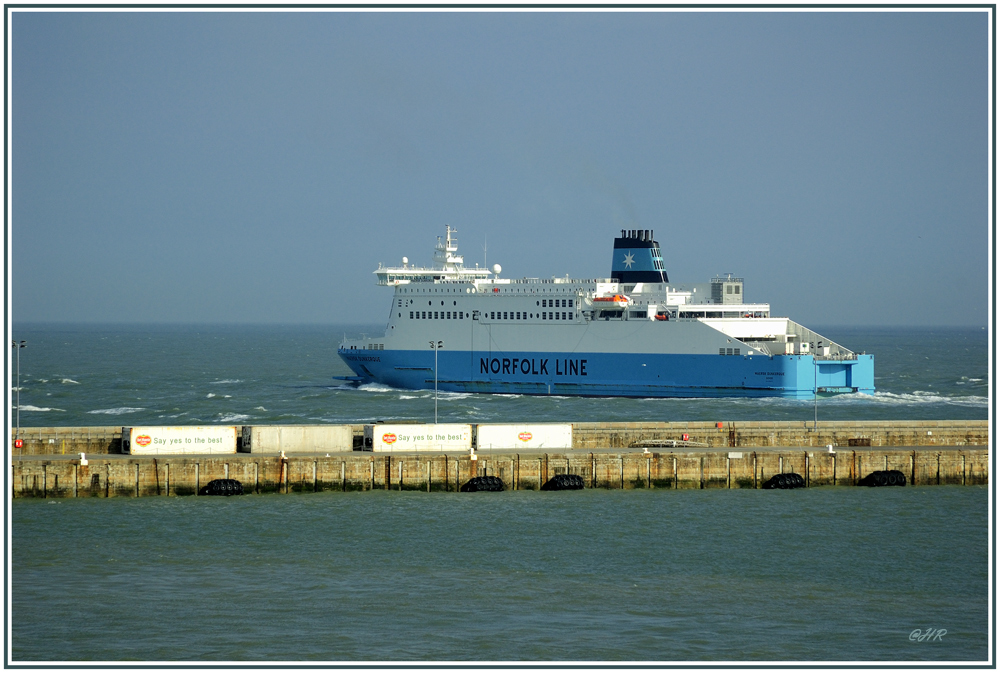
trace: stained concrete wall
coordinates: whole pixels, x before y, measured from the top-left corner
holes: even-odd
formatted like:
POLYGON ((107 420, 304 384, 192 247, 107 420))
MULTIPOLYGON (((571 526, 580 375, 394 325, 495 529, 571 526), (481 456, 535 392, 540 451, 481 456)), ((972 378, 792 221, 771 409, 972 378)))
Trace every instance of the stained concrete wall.
POLYGON ((89 454, 121 454, 121 438, 122 426, 96 426, 92 427, 20 427, 20 436, 24 446, 19 448, 15 446, 16 429, 11 429, 11 450, 13 455, 73 455, 83 452, 89 454))
POLYGON ((251 493, 335 491, 382 489, 456 491, 473 476, 500 476, 508 489, 537 489, 556 474, 579 474, 588 488, 757 488, 778 472, 796 472, 804 476, 809 486, 852 485, 874 470, 897 469, 905 473, 909 485, 953 484, 976 485, 988 483, 988 450, 980 449, 868 450, 815 451, 773 450, 748 451, 712 450, 644 453, 640 451, 499 454, 481 455, 474 462, 468 454, 398 454, 344 453, 327 457, 291 456, 286 458, 246 455, 187 457, 89 458, 87 466, 78 459, 19 458, 12 465, 13 497, 88 497, 192 495, 214 478, 235 478, 251 493))
POLYGON ((801 446, 824 447, 829 444, 840 447, 859 446, 980 446, 989 444, 988 421, 822 421, 815 424, 811 421, 763 422, 749 421, 708 422, 573 423, 574 448, 619 448, 652 447, 672 442, 681 443, 684 433, 692 445, 716 447, 768 447, 801 446))

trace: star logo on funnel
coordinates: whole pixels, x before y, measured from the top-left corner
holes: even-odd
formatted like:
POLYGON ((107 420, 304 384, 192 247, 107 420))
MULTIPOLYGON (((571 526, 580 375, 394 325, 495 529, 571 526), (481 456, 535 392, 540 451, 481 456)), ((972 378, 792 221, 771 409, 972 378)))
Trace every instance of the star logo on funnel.
POLYGON ((624 263, 627 268, 631 268, 632 265, 634 261, 634 257, 631 253, 627 253, 624 259, 624 263))

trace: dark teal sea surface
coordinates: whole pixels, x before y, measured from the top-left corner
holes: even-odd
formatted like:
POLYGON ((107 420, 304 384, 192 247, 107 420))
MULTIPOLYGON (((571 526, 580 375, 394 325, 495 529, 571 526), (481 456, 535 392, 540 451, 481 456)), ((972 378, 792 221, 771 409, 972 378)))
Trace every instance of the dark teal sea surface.
POLYGON ((263 496, 21 500, 13 502, 12 645, 14 660, 85 661, 611 661, 984 660, 988 644, 988 490, 984 487, 941 486, 887 489, 831 487, 794 491, 708 490, 446 493, 380 491, 263 496), (920 642, 912 633, 941 633, 920 642))
MULTIPOLYGON (((21 426, 66 426, 337 423, 408 419, 434 420, 434 390, 407 391, 374 384, 355 388, 331 378, 352 374, 336 353, 342 335, 359 333, 358 327, 178 327, 14 325, 13 337, 29 344, 20 350, 21 426)), ((812 400, 762 399, 644 399, 547 397, 442 393, 438 404, 441 422, 580 421, 646 420, 650 421, 811 420, 816 412, 821 420, 942 419, 986 419, 988 414, 988 332, 979 328, 830 328, 819 328, 820 333, 856 351, 875 354, 875 395, 844 395, 819 400, 816 411, 812 400)), ((368 333, 382 333, 380 328, 370 327, 368 333)))
MULTIPOLYGON (((10 506, 10 653, 14 661, 260 661, 264 662, 453 661, 677 662, 682 661, 975 661, 989 656, 989 487, 942 486, 887 489, 824 487, 795 491, 661 490, 476 493, 371 492, 207 497, 15 500, 10 506)), ((433 392, 342 386, 330 377, 349 373, 335 353, 344 328, 83 327, 15 325, 14 338, 22 339, 20 424, 30 426, 232 423, 310 423, 433 418, 433 392)), ((875 353, 877 394, 819 400, 819 419, 987 419, 988 412, 986 330, 826 330, 819 331, 848 347, 875 353)), ((444 394, 439 402, 442 421, 509 421, 813 419, 813 401, 592 399, 444 394)))

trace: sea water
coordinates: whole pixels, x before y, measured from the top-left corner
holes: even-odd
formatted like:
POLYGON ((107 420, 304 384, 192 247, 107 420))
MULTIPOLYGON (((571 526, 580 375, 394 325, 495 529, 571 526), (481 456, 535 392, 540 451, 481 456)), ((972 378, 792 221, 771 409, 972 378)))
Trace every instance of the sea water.
POLYGON ((944 486, 886 489, 830 487, 788 491, 737 490, 531 491, 465 494, 382 491, 257 496, 24 500, 13 502, 11 650, 16 661, 638 661, 851 661, 984 660, 988 651, 987 488, 944 486))
MULTIPOLYGON (((830 487, 794 491, 660 490, 456 494, 382 491, 205 498, 20 499, 10 503, 10 653, 15 661, 664 661, 973 661, 988 656, 988 487, 941 487, 893 489, 830 487)), ((434 393, 375 386, 352 388, 330 378, 350 374, 335 353, 343 328, 119 327, 26 326, 13 334, 29 343, 21 352, 20 422, 23 426, 173 424, 336 423, 383 419, 433 420, 434 393)), ((652 400, 441 394, 441 421, 793 420, 830 419, 985 419, 988 412, 987 340, 985 330, 827 330, 823 333, 850 348, 876 353, 876 395, 812 400, 652 400)))
MULTIPOLYGON (((434 421, 434 389, 411 391, 371 383, 357 388, 332 377, 353 375, 336 353, 342 335, 358 333, 358 327, 219 327, 53 326, 29 325, 14 329, 14 338, 28 343, 20 352, 20 424, 25 427, 65 426, 354 423, 375 420, 434 421)), ((891 329, 825 328, 820 333, 854 350, 875 353, 875 395, 852 394, 811 400, 725 398, 721 399, 639 399, 475 394, 440 392, 437 406, 440 422, 510 422, 803 420, 986 419, 988 411, 988 342, 986 330, 978 328, 891 329)), ((12 385, 16 386, 16 363, 11 364, 12 385)))

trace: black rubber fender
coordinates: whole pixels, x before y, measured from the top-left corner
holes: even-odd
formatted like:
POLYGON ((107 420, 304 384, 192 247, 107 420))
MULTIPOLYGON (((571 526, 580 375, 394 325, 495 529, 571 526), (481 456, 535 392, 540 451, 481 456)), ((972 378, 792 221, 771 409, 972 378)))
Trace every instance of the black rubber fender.
POLYGON ((502 480, 494 476, 484 476, 482 477, 476 477, 470 480, 461 486, 460 492, 497 492, 505 490, 502 480))
POLYGON ((211 481, 199 491, 199 495, 220 496, 243 495, 244 491, 242 483, 234 479, 217 479, 211 481))
POLYGON ((894 470, 888 471, 881 470, 873 472, 861 479, 858 483, 859 486, 875 487, 894 486, 905 486, 907 482, 905 474, 898 470, 894 470))
POLYGON ((578 475, 568 474, 561 474, 555 476, 543 484, 541 490, 549 491, 570 490, 580 490, 584 488, 584 481, 582 477, 578 475))
POLYGON ((790 489, 801 488, 805 486, 805 481, 801 476, 794 472, 792 473, 782 473, 774 475, 763 484, 762 489, 781 489, 785 490, 790 489))

